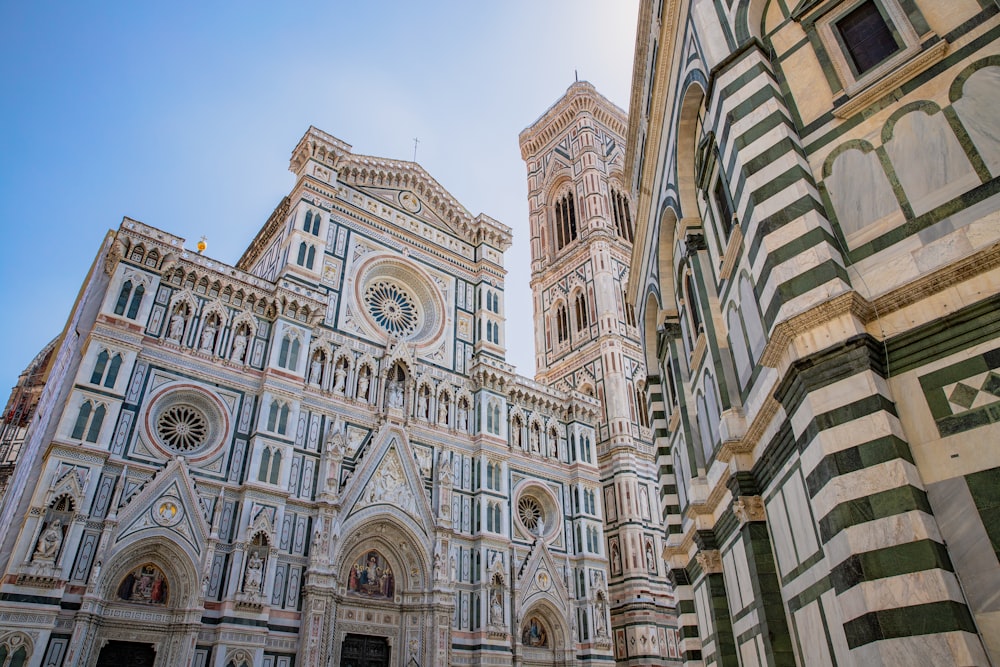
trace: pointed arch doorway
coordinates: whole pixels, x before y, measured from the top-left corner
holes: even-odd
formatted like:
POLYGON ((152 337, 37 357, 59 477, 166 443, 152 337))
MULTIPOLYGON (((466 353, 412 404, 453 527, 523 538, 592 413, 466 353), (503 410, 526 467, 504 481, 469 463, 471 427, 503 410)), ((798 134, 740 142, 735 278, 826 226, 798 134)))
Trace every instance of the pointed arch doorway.
POLYGON ((345 637, 342 645, 340 667, 388 667, 390 663, 391 649, 387 638, 383 637, 348 633, 345 637))

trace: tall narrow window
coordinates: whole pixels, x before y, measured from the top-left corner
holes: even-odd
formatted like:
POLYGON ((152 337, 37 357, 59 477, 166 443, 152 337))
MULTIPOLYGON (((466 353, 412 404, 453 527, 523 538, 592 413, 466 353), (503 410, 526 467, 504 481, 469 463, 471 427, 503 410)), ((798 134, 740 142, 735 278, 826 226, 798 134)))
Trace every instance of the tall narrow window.
POLYGON ((135 319, 137 316, 145 290, 144 285, 138 285, 135 289, 130 302, 126 316, 130 319, 135 319))
POLYGON ((713 194, 719 217, 720 228, 723 234, 723 240, 728 240, 730 234, 732 229, 733 217, 733 210, 730 201, 730 197, 721 173, 716 180, 715 186, 713 190, 713 194))
POLYGON ((308 246, 305 242, 301 242, 298 251, 296 262, 299 266, 304 266, 306 261, 306 255, 308 250, 308 246))
POLYGON ((129 296, 132 290, 132 281, 126 281, 122 286, 113 312, 116 315, 123 315, 127 305, 129 296))
POLYGON ((270 448, 265 447, 262 451, 258 477, 258 481, 266 482, 268 479, 270 467, 271 453, 270 448))
POLYGON ((269 482, 272 484, 277 484, 279 480, 281 461, 281 455, 280 450, 274 450, 271 461, 269 482))
POLYGON ((312 221, 313 215, 312 211, 307 211, 304 222, 303 228, 307 233, 311 233, 312 225, 312 221))
POLYGON ((572 192, 568 192, 556 202, 554 208, 554 217, 555 235, 557 243, 557 250, 560 250, 577 238, 577 228, 574 198, 572 192))
POLYGON ((616 190, 612 190, 611 199, 612 214, 615 225, 615 229, 618 236, 631 244, 634 240, 634 233, 630 213, 628 201, 625 195, 616 190))
POLYGON ((91 384, 100 384, 105 372, 106 366, 110 356, 106 350, 102 350, 99 354, 96 361, 90 381, 91 384))
POLYGON ((696 340, 702 329, 701 317, 697 302, 697 294, 694 287, 693 275, 689 271, 685 276, 685 299, 691 322, 694 341, 696 340))
POLYGON ((120 368, 122 362, 122 358, 120 354, 116 354, 111 360, 106 377, 104 379, 104 386, 108 388, 114 388, 120 368))
POLYGON ((582 291, 576 295, 575 305, 576 327, 578 331, 582 331, 587 327, 588 323, 587 304, 585 295, 582 291))
POLYGON ((569 338, 569 323, 567 310, 564 304, 560 303, 556 309, 556 320, 557 340, 559 344, 566 342, 569 338))

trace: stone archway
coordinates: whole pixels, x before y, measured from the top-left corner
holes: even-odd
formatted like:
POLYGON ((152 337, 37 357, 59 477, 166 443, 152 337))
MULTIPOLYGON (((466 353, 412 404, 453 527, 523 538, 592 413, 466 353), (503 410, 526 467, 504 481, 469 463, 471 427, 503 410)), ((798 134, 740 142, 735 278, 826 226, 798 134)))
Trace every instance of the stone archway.
POLYGON ((67 661, 72 658, 75 664, 97 667, 105 665, 132 664, 143 667, 165 667, 188 662, 187 648, 195 645, 197 623, 203 611, 199 597, 198 572, 186 551, 165 537, 152 537, 135 542, 112 555, 107 566, 94 576, 94 585, 85 598, 85 603, 93 612, 76 647, 71 646, 67 661))
POLYGON ((522 658, 521 664, 526 667, 557 666, 572 664, 574 660, 574 648, 570 644, 566 626, 567 619, 549 600, 543 599, 533 604, 522 614, 516 639, 522 658))

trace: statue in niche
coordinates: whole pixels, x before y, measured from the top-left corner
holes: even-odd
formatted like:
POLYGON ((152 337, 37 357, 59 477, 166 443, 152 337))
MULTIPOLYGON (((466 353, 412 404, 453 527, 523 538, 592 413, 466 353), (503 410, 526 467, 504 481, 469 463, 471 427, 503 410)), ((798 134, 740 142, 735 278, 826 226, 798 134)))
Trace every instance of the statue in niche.
POLYGON ((463 401, 459 403, 458 412, 458 422, 457 427, 459 430, 464 432, 468 430, 468 410, 465 402, 463 401))
POLYGON ((437 419, 438 423, 444 426, 447 426, 449 419, 449 402, 447 394, 442 394, 439 399, 437 419))
POLYGON ((208 353, 211 353, 213 350, 217 328, 214 326, 214 322, 210 321, 205 326, 203 329, 200 341, 200 351, 208 353))
POLYGON ((418 408, 417 413, 419 418, 426 419, 428 415, 428 398, 426 388, 422 388, 418 395, 418 408))
POLYGON ((323 359, 322 354, 317 352, 313 357, 310 364, 309 377, 309 383, 317 385, 321 383, 322 379, 322 371, 323 359))
POLYGON ((434 555, 433 571, 433 575, 434 581, 438 582, 443 580, 443 565, 440 553, 436 551, 434 555))
POLYGON ((536 453, 540 453, 539 434, 539 430, 536 426, 532 426, 530 430, 529 437, 529 447, 531 452, 536 453))
POLYGON ((607 637, 608 635, 606 621, 606 606, 603 595, 598 594, 595 606, 595 622, 596 632, 599 637, 607 637))
POLYGON ((403 380, 393 378, 389 383, 389 394, 388 403, 391 408, 403 408, 403 380))
MULTIPOLYGON (((346 362, 344 359, 340 359, 335 366, 334 375, 334 384, 333 391, 338 394, 343 394, 345 391, 347 370, 346 366, 346 362)), ((362 380, 359 377, 359 397, 361 392, 360 388, 362 380)), ((365 394, 367 394, 367 387, 365 387, 365 394)), ((367 378, 365 378, 365 382, 367 382, 367 378)))
POLYGON ((248 337, 245 332, 245 330, 241 328, 239 332, 234 339, 231 356, 231 360, 238 363, 243 361, 248 343, 248 337))
POLYGON ((522 443, 522 435, 521 430, 522 426, 519 420, 514 420, 511 424, 511 433, 512 445, 515 447, 521 447, 522 443))
POLYGON ((250 593, 260 593, 263 576, 263 560, 258 553, 255 551, 251 553, 246 569, 244 583, 244 591, 250 593))
POLYGON ((503 613, 503 606, 501 598, 501 593, 499 589, 495 589, 491 596, 489 618, 489 623, 494 626, 502 626, 504 622, 503 613))
POLYGON ((648 570, 652 572, 656 572, 656 567, 652 544, 651 542, 647 541, 645 547, 645 551, 646 565, 648 570))
POLYGON ((63 538, 62 521, 57 518, 50 522, 40 536, 33 555, 33 560, 40 561, 54 561, 59 551, 63 538))
POLYGON ((185 319, 180 309, 171 316, 169 323, 167 339, 175 343, 180 343, 185 327, 185 319))
POLYGON ((621 573, 622 566, 619 549, 617 543, 613 543, 611 547, 611 559, 612 573, 621 573))
POLYGON ((358 400, 364 401, 368 401, 369 384, 370 386, 369 370, 367 366, 364 366, 359 374, 357 386, 357 392, 356 396, 358 400))

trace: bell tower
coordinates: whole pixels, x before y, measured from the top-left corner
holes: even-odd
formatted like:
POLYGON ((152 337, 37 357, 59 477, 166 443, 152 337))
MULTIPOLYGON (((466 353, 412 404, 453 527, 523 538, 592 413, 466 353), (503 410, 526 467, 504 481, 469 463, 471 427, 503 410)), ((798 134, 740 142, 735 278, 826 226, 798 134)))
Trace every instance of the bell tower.
POLYGON ((603 551, 608 565, 612 632, 618 664, 660 664, 668 659, 666 635, 676 630, 674 602, 661 554, 665 536, 659 510, 655 456, 646 389, 646 371, 635 314, 624 298, 633 239, 630 199, 622 177, 627 115, 587 82, 575 82, 560 99, 518 137, 527 170, 532 262, 531 285, 534 311, 537 381, 565 390, 575 390, 599 399, 603 412, 598 425, 596 449, 602 482, 604 533, 603 551), (629 643, 629 661, 618 650, 621 642, 629 643), (637 658, 635 646, 648 647, 637 658))

